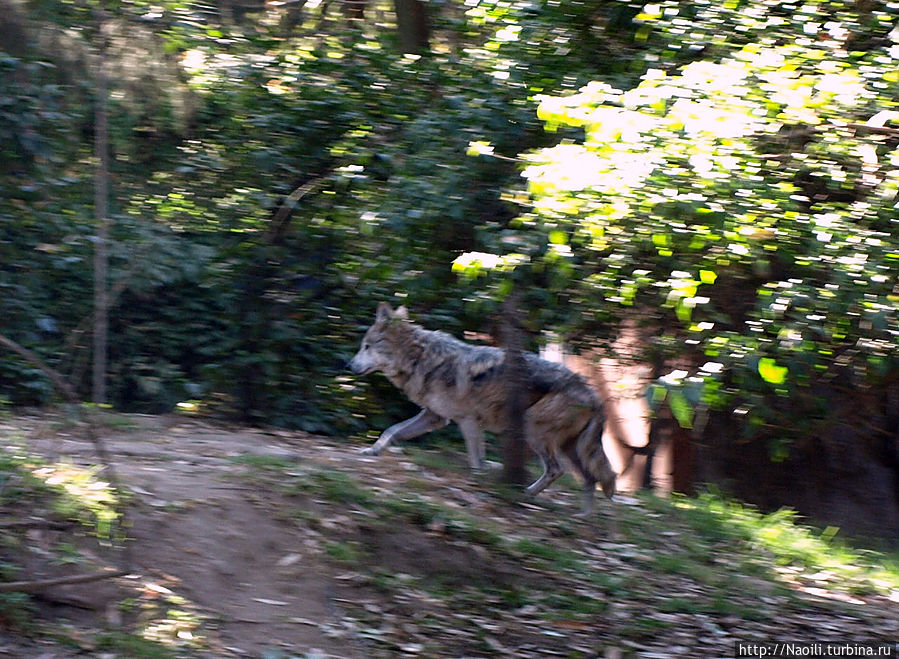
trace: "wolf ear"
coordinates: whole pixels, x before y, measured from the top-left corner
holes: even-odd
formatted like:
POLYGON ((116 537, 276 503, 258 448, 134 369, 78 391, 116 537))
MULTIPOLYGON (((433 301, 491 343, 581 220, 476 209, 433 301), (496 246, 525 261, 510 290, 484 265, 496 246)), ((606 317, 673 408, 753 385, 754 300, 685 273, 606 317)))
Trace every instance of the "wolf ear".
POLYGON ((381 301, 377 308, 376 318, 376 322, 382 323, 390 320, 394 316, 394 312, 389 303, 381 301))
POLYGON ((409 316, 407 308, 404 306, 399 306, 396 310, 393 317, 403 320, 408 320, 409 316))

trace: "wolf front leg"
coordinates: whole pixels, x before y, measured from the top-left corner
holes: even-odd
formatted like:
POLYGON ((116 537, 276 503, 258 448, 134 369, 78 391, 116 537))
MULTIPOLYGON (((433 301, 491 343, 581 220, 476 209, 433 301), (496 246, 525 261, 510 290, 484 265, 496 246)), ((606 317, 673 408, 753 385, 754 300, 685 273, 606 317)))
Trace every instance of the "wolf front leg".
POLYGON ((467 418, 456 421, 465 440, 468 456, 469 464, 472 470, 481 470, 485 469, 486 463, 485 437, 483 432, 476 420, 467 418))
POLYGON ((377 455, 394 442, 409 440, 446 425, 450 421, 425 408, 415 417, 391 426, 382 433, 375 444, 362 450, 363 455, 377 455))

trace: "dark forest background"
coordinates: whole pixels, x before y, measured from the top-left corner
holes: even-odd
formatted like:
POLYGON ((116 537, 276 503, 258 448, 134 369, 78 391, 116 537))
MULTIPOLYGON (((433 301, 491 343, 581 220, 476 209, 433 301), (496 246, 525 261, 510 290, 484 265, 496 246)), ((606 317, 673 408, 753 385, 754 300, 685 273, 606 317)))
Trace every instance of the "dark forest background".
MULTIPOLYGON (((498 324, 502 302, 515 290, 532 348, 551 331, 577 353, 610 355, 648 373, 654 442, 687 442, 688 481, 713 481, 768 507, 785 503, 865 533, 899 534, 899 25, 893 4, 874 0, 795 3, 760 0, 637 3, 621 1, 378 0, 0 1, 0 334, 31 350, 70 381, 82 397, 125 411, 165 413, 179 405, 249 423, 348 437, 396 421, 408 405, 381 378, 350 379, 342 370, 380 300, 406 304, 428 328, 487 333, 498 324), (616 356, 615 339, 627 330, 637 349, 616 356)), ((58 395, 43 371, 14 352, 0 358, 0 401, 7 407, 51 404, 58 395)))

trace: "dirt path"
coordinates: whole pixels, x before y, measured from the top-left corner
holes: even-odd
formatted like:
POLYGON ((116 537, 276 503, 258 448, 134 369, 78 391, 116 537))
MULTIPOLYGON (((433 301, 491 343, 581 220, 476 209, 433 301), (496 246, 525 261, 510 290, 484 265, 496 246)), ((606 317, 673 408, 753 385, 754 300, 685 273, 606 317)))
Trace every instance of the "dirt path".
MULTIPOLYGON (((4 635, 2 598, 0 602, 0 656, 50 659, 159 657, 159 647, 173 648, 172 657, 291 659, 426 657, 685 657, 730 656, 736 641, 895 641, 899 632, 899 580, 874 566, 850 565, 844 570, 826 556, 812 556, 800 548, 814 540, 782 525, 767 532, 798 534, 798 546, 786 553, 734 529, 749 513, 728 517, 720 510, 650 499, 600 503, 595 520, 578 519, 579 495, 575 483, 560 482, 534 502, 499 488, 489 475, 471 476, 463 452, 450 447, 371 457, 360 455, 353 444, 303 434, 217 426, 179 417, 110 415, 102 432, 121 480, 132 494, 129 537, 133 556, 129 577, 54 592, 45 616, 68 641, 63 645, 53 633, 25 639, 4 635), (141 654, 127 648, 137 637, 159 642, 141 654), (103 635, 121 634, 104 645, 103 635)), ((95 448, 53 416, 0 420, 0 437, 19 436, 22 445, 49 458, 87 466, 97 464, 95 448)), ((45 578, 44 569, 58 563, 59 549, 74 538, 72 527, 54 531, 35 529, 22 544, 39 552, 31 578, 45 578)))
MULTIPOLYGON (((105 433, 107 448, 114 457, 117 473, 136 498, 130 513, 134 568, 142 587, 181 597, 204 619, 203 632, 214 656, 259 657, 265 652, 280 651, 308 656, 351 658, 359 655, 338 630, 329 636, 322 630, 341 629, 341 613, 336 604, 331 571, 298 526, 275 518, 277 507, 242 477, 241 460, 306 461, 313 447, 298 448, 295 434, 278 436, 252 431, 222 431, 208 425, 167 417, 133 416, 135 426, 105 433)), ((86 464, 97 462, 93 447, 78 437, 62 435, 35 444, 43 452, 86 464)), ((326 460, 328 448, 320 446, 316 450, 326 460)))

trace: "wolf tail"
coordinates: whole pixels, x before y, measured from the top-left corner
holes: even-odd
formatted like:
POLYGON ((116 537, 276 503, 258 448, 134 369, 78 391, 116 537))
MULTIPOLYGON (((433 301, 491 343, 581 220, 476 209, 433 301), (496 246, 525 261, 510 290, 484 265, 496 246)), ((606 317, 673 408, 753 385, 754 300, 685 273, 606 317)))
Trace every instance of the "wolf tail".
POLYGON ((601 407, 594 414, 588 424, 577 438, 575 447, 576 465, 588 482, 599 483, 606 497, 611 499, 615 493, 616 485, 616 474, 609 461, 603 449, 602 440, 604 425, 604 415, 601 407))

